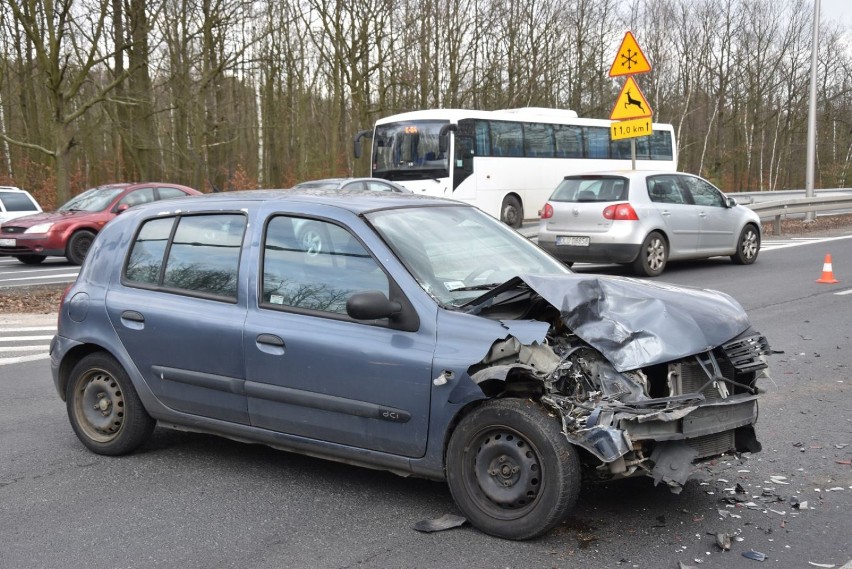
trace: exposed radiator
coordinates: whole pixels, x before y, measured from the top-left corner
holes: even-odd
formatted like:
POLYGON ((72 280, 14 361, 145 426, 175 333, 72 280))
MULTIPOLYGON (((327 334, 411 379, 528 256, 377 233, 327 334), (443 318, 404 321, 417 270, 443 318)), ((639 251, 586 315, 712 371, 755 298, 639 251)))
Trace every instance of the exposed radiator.
POLYGON ((698 451, 697 459, 703 458, 711 456, 717 456, 735 450, 734 430, 713 434, 686 440, 686 443, 698 451))

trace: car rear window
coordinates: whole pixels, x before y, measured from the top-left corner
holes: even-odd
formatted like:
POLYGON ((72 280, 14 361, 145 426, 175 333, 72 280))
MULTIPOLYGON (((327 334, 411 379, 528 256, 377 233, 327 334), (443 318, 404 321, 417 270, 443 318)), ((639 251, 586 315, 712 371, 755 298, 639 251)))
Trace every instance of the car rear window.
POLYGON ((621 201, 627 199, 628 182, 626 178, 616 177, 570 177, 562 181, 551 196, 550 201, 561 202, 604 202, 621 201))
POLYGON ((6 212, 23 211, 38 211, 38 209, 28 195, 24 193, 12 192, 0 192, 0 199, 1 200, 6 212))

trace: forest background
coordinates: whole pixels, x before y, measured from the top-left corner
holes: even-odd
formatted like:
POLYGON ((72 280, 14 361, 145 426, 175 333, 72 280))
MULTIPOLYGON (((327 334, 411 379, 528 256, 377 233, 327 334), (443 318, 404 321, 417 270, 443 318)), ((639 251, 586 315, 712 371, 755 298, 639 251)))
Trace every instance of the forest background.
MULTIPOLYGON (((680 170, 704 175, 727 192, 804 188, 813 2, 804 0, 124 0, 15 0, 0 3, 0 183, 28 188, 48 210, 88 187, 115 181, 168 181, 186 184, 207 192, 290 186, 303 180, 340 175, 369 175, 369 157, 353 158, 351 137, 384 115, 424 108, 498 109, 531 106, 574 109, 581 117, 608 118, 622 81, 608 78, 608 71, 626 29, 632 30, 654 70, 637 78, 659 121, 675 125, 680 170)), ((852 169, 852 32, 841 22, 822 19, 818 61, 816 187, 849 187, 852 169)))

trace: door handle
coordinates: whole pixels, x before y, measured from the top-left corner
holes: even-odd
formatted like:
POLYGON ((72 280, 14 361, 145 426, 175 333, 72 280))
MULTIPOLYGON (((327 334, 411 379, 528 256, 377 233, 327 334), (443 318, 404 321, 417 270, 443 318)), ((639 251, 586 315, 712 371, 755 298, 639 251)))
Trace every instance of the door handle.
POLYGON ((121 313, 121 321, 124 326, 130 329, 137 330, 141 330, 144 328, 145 318, 140 312, 131 310, 126 310, 121 313))
POLYGON ((259 350, 272 355, 283 355, 285 352, 285 343, 283 339, 275 335, 266 333, 261 333, 256 338, 256 343, 259 350))
POLYGON ((272 334, 268 334, 264 333, 257 336, 257 343, 271 346, 276 347, 284 347, 285 345, 284 341, 279 337, 272 334))

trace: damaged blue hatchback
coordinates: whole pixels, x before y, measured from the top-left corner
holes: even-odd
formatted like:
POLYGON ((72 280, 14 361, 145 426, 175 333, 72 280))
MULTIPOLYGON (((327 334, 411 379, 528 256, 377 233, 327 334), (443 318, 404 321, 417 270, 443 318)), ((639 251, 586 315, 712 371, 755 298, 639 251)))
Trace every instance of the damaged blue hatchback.
POLYGON ((63 301, 51 353, 52 374, 76 434, 86 447, 102 455, 128 454, 145 442, 156 425, 207 433, 402 474, 446 480, 461 512, 481 531, 504 538, 528 540, 559 524, 577 500, 583 474, 604 480, 644 475, 679 491, 698 462, 728 453, 761 450, 753 429, 758 415, 758 380, 766 374, 767 341, 752 329, 741 305, 725 294, 624 278, 575 274, 519 234, 471 206, 434 198, 374 193, 341 194, 307 191, 229 193, 161 202, 131 209, 103 228, 63 301))

